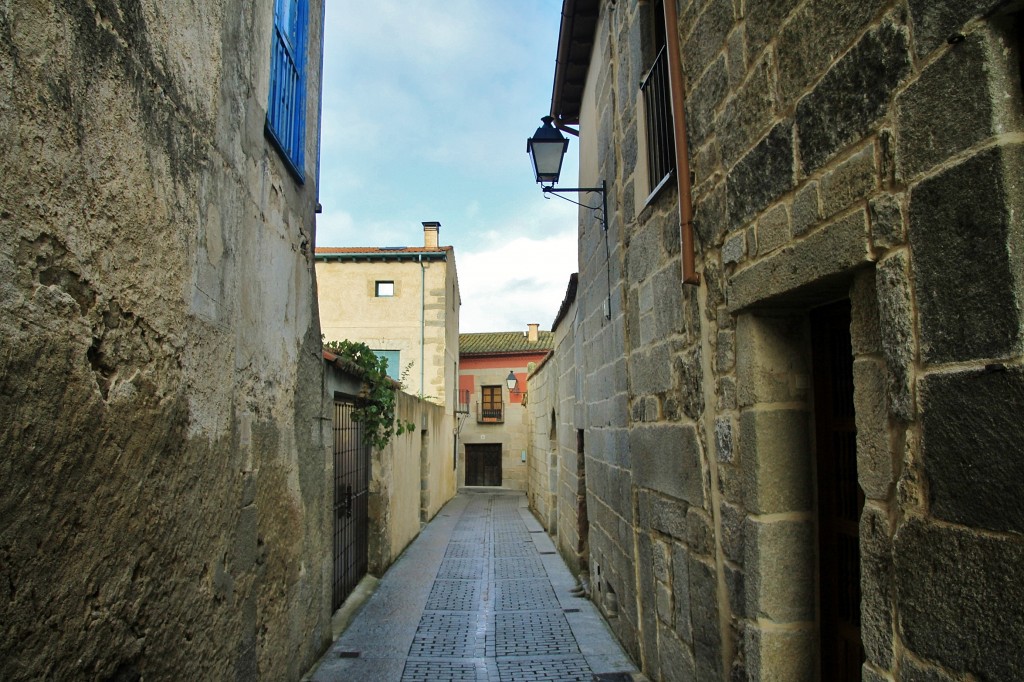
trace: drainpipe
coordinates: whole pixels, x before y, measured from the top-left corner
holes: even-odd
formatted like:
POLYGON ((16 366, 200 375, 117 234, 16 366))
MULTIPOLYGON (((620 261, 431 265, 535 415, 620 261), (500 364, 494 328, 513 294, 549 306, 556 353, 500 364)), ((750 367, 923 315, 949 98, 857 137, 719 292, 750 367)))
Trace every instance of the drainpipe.
POLYGON ((419 397, 422 401, 424 394, 425 368, 424 369, 425 353, 424 345, 425 341, 425 266, 423 260, 422 254, 418 254, 418 259, 421 269, 421 303, 420 348, 420 363, 421 371, 419 397))
POLYGON ((678 32, 678 18, 675 0, 665 0, 663 4, 666 30, 667 52, 669 64, 669 76, 675 139, 675 149, 680 218, 683 283, 689 284, 700 284, 700 276, 695 271, 693 228, 693 213, 685 111, 685 96, 682 79, 683 74, 682 70, 678 32))

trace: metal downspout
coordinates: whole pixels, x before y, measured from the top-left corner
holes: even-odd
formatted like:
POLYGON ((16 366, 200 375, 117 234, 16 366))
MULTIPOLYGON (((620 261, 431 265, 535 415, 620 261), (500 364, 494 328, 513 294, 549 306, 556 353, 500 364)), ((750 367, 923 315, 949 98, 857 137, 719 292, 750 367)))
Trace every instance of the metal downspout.
POLYGON ((421 300, 420 359, 420 363, 421 371, 419 397, 422 401, 424 394, 425 368, 424 366, 425 356, 425 267, 423 261, 422 254, 418 254, 418 259, 421 269, 421 300))
POLYGON ((675 149, 680 216, 683 283, 689 284, 700 284, 700 276, 695 271, 694 240, 693 235, 693 212, 685 110, 685 95, 683 86, 676 3, 672 0, 666 0, 663 4, 665 19, 671 97, 675 139, 675 149))

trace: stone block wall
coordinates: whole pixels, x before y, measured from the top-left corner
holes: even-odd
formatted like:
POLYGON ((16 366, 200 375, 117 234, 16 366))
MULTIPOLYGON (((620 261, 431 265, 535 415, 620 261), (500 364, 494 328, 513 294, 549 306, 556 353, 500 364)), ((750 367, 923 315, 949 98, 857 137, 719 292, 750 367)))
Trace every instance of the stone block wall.
POLYGON ((1015 501, 1024 491, 1018 454, 1024 331, 1021 40, 1019 5, 995 1, 787 1, 681 0, 679 25, 693 181, 699 286, 681 286, 678 205, 674 182, 647 199, 637 199, 642 177, 637 99, 649 3, 602 3, 580 121, 581 183, 609 182, 607 233, 588 211, 580 211, 579 320, 582 340, 583 410, 577 425, 585 431, 591 568, 602 607, 612 591, 619 604, 611 627, 653 679, 819 680, 818 492, 815 471, 809 311, 843 298, 850 301, 858 482, 865 498, 859 532, 863 680, 1012 679, 1024 675, 1016 634, 1024 624, 1021 522, 1015 501))
POLYGON ((298 679, 325 647, 330 638, 330 500, 321 416, 323 385, 312 254, 315 229, 322 3, 310 1, 305 184, 298 184, 263 133, 268 97, 273 3, 215 2, 183 3, 60 0, 52 3, 4 3, 0 8, 0 212, 0 465, 0 584, 5 585, 0 620, 0 679, 298 679))
POLYGON ((553 537, 558 535, 556 485, 552 485, 551 477, 552 461, 557 462, 557 453, 553 447, 550 432, 552 415, 557 405, 556 396, 558 385, 557 370, 551 360, 553 355, 538 366, 528 377, 528 402, 527 406, 529 430, 526 482, 526 489, 530 509, 553 537))
POLYGON ((579 450, 580 446, 578 420, 580 403, 577 394, 576 346, 583 341, 576 335, 576 305, 570 300, 567 312, 554 330, 555 349, 529 376, 529 398, 528 405, 531 436, 528 454, 528 483, 527 492, 531 509, 552 537, 559 552, 576 574, 588 572, 589 550, 587 544, 588 526, 585 470, 579 450))

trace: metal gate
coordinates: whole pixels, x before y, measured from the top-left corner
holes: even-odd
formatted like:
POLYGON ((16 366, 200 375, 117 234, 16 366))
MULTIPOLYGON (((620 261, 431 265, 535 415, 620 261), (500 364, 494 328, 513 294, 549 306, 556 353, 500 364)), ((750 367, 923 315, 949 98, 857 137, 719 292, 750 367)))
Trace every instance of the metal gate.
POLYGON ((352 411, 356 406, 352 401, 335 400, 333 420, 333 451, 334 455, 333 550, 334 562, 332 588, 332 611, 338 609, 366 573, 368 562, 368 526, 367 505, 370 449, 363 444, 363 426, 352 419, 352 411))

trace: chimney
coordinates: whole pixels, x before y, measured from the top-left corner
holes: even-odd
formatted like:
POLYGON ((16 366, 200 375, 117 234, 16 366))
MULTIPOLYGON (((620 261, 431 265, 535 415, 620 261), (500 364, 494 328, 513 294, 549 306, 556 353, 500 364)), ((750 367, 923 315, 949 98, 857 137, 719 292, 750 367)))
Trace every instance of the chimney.
POLYGON ((439 243, 438 239, 439 233, 440 223, 435 221, 422 222, 424 230, 424 248, 435 250, 439 248, 439 243))
POLYGON ((539 323, 528 323, 528 342, 534 343, 538 341, 538 335, 539 323))

